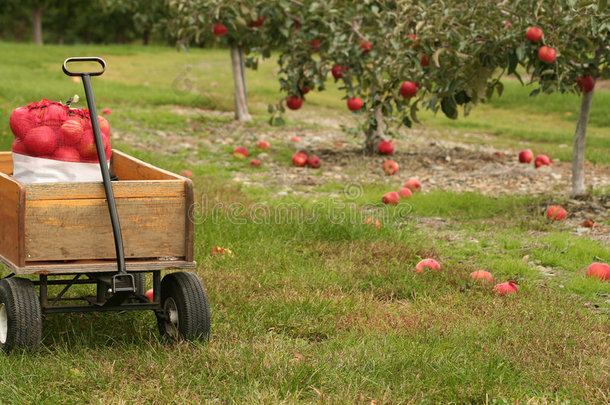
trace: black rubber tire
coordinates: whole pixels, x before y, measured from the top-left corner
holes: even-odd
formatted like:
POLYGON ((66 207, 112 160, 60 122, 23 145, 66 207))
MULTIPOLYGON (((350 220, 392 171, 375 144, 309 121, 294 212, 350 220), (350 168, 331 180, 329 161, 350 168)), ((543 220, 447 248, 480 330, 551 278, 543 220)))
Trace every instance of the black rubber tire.
POLYGON ((208 298, 203 284, 197 275, 191 272, 177 272, 166 275, 161 282, 161 299, 162 315, 157 317, 159 330, 162 337, 171 340, 202 341, 209 339, 211 323, 211 318, 208 298), (170 322, 170 310, 174 309, 174 320, 170 322))
POLYGON ((0 280, 0 314, 3 310, 6 322, 5 336, 0 336, 0 347, 3 351, 8 352, 15 350, 32 350, 38 348, 42 337, 42 313, 39 299, 37 291, 31 280, 15 277, 0 280))

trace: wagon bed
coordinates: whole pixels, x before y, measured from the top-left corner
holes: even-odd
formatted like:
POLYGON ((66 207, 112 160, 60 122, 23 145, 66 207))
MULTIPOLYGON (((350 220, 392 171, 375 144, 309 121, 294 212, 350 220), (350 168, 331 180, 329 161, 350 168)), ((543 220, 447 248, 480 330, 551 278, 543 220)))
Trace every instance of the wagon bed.
MULTIPOLYGON (((11 152, 0 152, 0 260, 13 274, 62 274, 112 272, 117 270, 116 255, 103 183, 46 183, 24 184, 12 178, 13 165, 11 152)), ((196 269, 193 254, 194 226, 188 215, 193 202, 193 184, 189 179, 155 167, 114 149, 109 169, 119 177, 113 185, 125 245, 126 271, 133 272, 172 269, 196 269)))

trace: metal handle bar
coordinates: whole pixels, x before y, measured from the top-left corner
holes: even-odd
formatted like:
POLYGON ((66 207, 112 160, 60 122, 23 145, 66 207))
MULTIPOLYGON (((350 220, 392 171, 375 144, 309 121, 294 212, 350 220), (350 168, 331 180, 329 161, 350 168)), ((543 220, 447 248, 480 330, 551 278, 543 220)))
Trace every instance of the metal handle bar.
POLYGON ((72 57, 66 59, 63 64, 62 68, 64 73, 69 76, 81 76, 85 75, 92 76, 98 76, 103 74, 105 70, 106 66, 106 62, 102 59, 98 57, 72 57), (102 70, 97 72, 72 72, 67 68, 67 64, 72 62, 98 62, 102 66, 102 70))

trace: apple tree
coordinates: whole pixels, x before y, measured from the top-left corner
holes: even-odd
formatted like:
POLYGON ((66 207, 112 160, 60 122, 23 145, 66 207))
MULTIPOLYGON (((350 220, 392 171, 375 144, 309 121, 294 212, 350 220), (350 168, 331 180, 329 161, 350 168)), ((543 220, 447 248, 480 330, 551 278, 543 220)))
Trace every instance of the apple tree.
POLYGON ((349 109, 362 116, 366 135, 365 149, 372 153, 380 141, 386 138, 386 128, 401 125, 412 126, 420 107, 442 112, 448 117, 454 119, 458 117, 458 107, 462 106, 466 115, 471 106, 488 97, 496 90, 501 93, 502 85, 499 79, 503 73, 513 73, 519 61, 511 51, 516 37, 505 25, 507 12, 493 2, 447 2, 406 0, 353 2, 346 0, 305 3, 292 2, 285 12, 299 22, 299 28, 286 37, 280 58, 280 87, 289 94, 288 100, 305 97, 303 88, 323 90, 325 80, 331 75, 345 93, 349 109))
POLYGON ((240 121, 251 121, 248 107, 245 74, 245 67, 257 68, 258 56, 269 57, 273 48, 278 45, 278 41, 282 36, 277 33, 285 26, 285 16, 279 4, 288 2, 288 0, 237 0, 228 2, 223 0, 170 0, 170 29, 178 40, 178 46, 199 45, 208 44, 214 41, 225 44, 230 48, 235 92, 235 108, 236 118, 240 121))
POLYGON ((586 135, 596 80, 610 78, 610 11, 606 1, 598 0, 535 0, 514 0, 508 5, 514 16, 514 27, 520 34, 521 40, 515 49, 520 62, 531 76, 530 82, 537 84, 538 88, 532 91, 532 96, 554 92, 583 94, 574 137, 572 167, 572 196, 581 197, 586 195, 584 176, 585 148, 586 135))

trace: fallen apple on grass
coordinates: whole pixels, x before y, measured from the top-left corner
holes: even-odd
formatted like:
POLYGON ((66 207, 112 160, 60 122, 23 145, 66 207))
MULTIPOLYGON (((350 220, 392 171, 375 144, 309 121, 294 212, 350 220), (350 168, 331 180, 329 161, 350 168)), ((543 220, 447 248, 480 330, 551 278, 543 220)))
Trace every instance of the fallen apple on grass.
POLYGON ((399 195, 401 199, 407 199, 412 198, 413 195, 412 192, 409 188, 403 187, 398 192, 399 195))
POLYGON ((228 248, 224 248, 219 246, 216 246, 212 248, 211 252, 211 256, 225 255, 228 256, 234 256, 233 252, 228 248))
POLYGON ((249 164, 251 165, 249 166, 256 167, 260 167, 261 165, 261 161, 257 159, 252 159, 249 164))
POLYGON ((542 166, 549 166, 551 163, 551 161, 549 157, 543 154, 536 157, 534 163, 535 167, 538 168, 542 166))
POLYGON ((101 111, 103 115, 110 115, 112 114, 112 110, 109 108, 103 108, 105 109, 101 109, 103 110, 101 111))
POLYGON ((186 169, 182 171, 181 174, 186 177, 190 177, 189 178, 193 176, 193 175, 192 171, 186 169))
POLYGON ((238 147, 234 149, 233 153, 234 157, 241 159, 244 159, 248 157, 248 150, 244 147, 238 147))
POLYGON ((549 207, 546 214, 547 218, 551 220, 558 221, 562 220, 566 218, 567 214, 566 210, 560 206, 552 206, 550 207, 549 207))
POLYGON ((610 280, 610 265, 605 263, 597 262, 593 262, 588 268, 586 273, 587 277, 592 277, 597 278, 601 280, 610 280))
POLYGON ((312 156, 307 159, 307 165, 312 168, 316 169, 321 167, 321 163, 319 158, 314 156, 312 156))
POLYGON ((269 150, 270 148, 270 143, 267 141, 261 140, 257 142, 256 146, 258 149, 265 150, 269 150))
POLYGON ((479 280, 489 282, 493 282, 493 277, 491 273, 487 271, 483 270, 476 270, 478 271, 474 271, 470 274, 470 278, 477 280, 479 280))
POLYGON ((394 150, 394 146, 392 142, 390 141, 383 141, 378 144, 378 150, 380 154, 385 155, 389 155, 393 154, 394 150))
POLYGON ((493 291, 502 296, 510 294, 516 294, 518 293, 518 289, 517 285, 511 282, 506 282, 504 283, 496 284, 493 289, 493 291))
POLYGON ((405 182, 404 187, 405 187, 409 189, 414 193, 416 192, 420 192, 422 187, 420 181, 415 178, 410 178, 405 182))
POLYGON ((290 140, 293 142, 298 143, 300 143, 301 142, 301 138, 297 136, 293 136, 290 140))
POLYGON ((400 195, 396 192, 388 192, 382 196, 382 202, 385 204, 393 205, 397 205, 399 203, 400 199, 400 195))
POLYGON ((399 170, 399 166, 397 162, 393 160, 388 160, 383 163, 382 167, 384 171, 387 175, 392 175, 396 174, 399 170))
POLYGON ((364 221, 364 224, 372 226, 379 230, 380 228, 381 230, 381 224, 379 220, 380 219, 378 219, 369 218, 364 221))
POLYGON ((414 270, 418 273, 424 273, 427 269, 432 270, 439 271, 441 270, 441 266, 439 262, 434 259, 430 258, 429 258, 421 260, 416 266, 414 270))
POLYGON ((306 154, 301 152, 297 152, 299 153, 295 153, 292 157, 292 162, 294 166, 299 167, 303 167, 307 164, 308 158, 306 154))
POLYGON ((524 150, 519 153, 519 162, 522 163, 529 163, 533 160, 534 156, 533 152, 532 151, 528 149, 529 150, 524 150))

